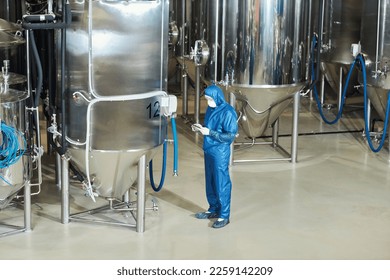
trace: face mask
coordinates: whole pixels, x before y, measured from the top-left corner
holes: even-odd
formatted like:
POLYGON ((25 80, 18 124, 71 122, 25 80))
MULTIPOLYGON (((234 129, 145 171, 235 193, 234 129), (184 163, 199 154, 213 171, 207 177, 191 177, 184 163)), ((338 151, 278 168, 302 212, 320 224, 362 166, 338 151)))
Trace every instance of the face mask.
POLYGON ((214 108, 216 107, 216 104, 214 100, 210 97, 206 96, 206 99, 209 107, 214 108))

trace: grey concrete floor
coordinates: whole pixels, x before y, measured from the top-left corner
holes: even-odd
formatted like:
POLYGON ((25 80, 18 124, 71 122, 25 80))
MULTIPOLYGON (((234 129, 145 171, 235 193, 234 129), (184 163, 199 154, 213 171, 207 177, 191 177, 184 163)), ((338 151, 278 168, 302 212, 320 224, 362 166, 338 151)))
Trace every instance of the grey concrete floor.
MULTIPOLYGON (((299 119, 298 162, 294 164, 287 161, 279 161, 237 164, 231 168, 231 177, 233 181, 231 223, 222 229, 211 229, 212 220, 196 220, 193 214, 207 208, 204 187, 203 153, 200 144, 202 139, 196 139, 179 115, 178 123, 179 139, 179 177, 171 177, 173 147, 169 146, 168 152, 167 175, 163 189, 156 193, 147 185, 147 207, 151 206, 153 201, 158 205, 158 211, 146 211, 145 233, 137 233, 134 228, 77 222, 62 224, 60 220, 60 190, 55 184, 53 158, 44 159, 44 180, 41 193, 33 198, 32 212, 33 230, 0 238, 0 259, 20 260, 25 259, 122 259, 149 260, 164 259, 171 260, 216 259, 321 260, 336 259, 368 260, 390 259, 390 188, 389 155, 388 144, 377 154, 370 151, 362 136, 363 123, 360 109, 353 109, 346 113, 338 124, 331 126, 325 125, 318 115, 318 110, 308 98, 302 100, 299 119)), ((280 154, 268 145, 259 145, 252 148, 233 153, 236 159, 263 158, 280 154)), ((72 211, 78 211, 106 203, 100 200, 95 204, 75 186, 70 190, 72 211)), ((291 107, 280 116, 281 131, 280 144, 290 150, 291 107)), ((0 222, 20 222, 21 210, 11 206, 0 212, 0 222)), ((132 216, 121 215, 123 219, 132 221, 132 216)), ((156 157, 156 162, 161 162, 160 152, 156 157)), ((156 163, 155 174, 160 171, 156 163)))

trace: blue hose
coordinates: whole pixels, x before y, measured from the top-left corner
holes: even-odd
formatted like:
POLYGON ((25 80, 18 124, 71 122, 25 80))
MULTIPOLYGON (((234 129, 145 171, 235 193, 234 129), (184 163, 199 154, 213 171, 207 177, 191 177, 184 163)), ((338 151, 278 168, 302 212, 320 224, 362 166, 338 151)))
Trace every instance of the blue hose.
MULTIPOLYGON (((22 133, 13 127, 7 125, 3 122, 1 122, 1 126, 2 142, 0 146, 0 169, 7 168, 14 164, 21 158, 24 153, 26 149, 26 141, 22 133), (19 142, 19 135, 23 141, 23 147, 20 147, 19 142)), ((8 184, 11 185, 6 179, 0 176, 0 178, 8 184)))
MULTIPOLYGON (((314 96, 314 97, 316 101, 319 112, 324 122, 331 125, 334 124, 341 118, 343 110, 346 94, 347 89, 351 75, 355 65, 356 60, 354 60, 349 70, 344 88, 343 87, 343 92, 342 94, 340 107, 337 115, 335 119, 331 121, 330 121, 324 116, 320 100, 319 99, 317 89, 315 84, 313 88, 314 96)), ((315 78, 314 63, 314 59, 312 59, 311 67, 312 69, 312 81, 315 81, 316 77, 315 78)), ((313 36, 312 47, 312 57, 314 57, 314 47, 317 43, 316 36, 313 36)))
POLYGON ((173 170, 173 174, 174 176, 178 176, 178 147, 177 134, 175 118, 172 117, 171 120, 172 129, 174 148, 174 157, 173 170))
MULTIPOLYGON (((155 186, 155 184, 153 174, 153 166, 152 159, 149 163, 149 172, 150 180, 152 188, 155 192, 159 192, 162 188, 164 183, 166 170, 167 145, 167 141, 164 141, 163 148, 163 157, 162 170, 161 179, 158 187, 155 186)), ((171 121, 173 138, 174 148, 174 156, 173 171, 173 175, 176 176, 178 175, 178 147, 177 134, 175 118, 173 117, 172 116, 171 121)))
POLYGON ((152 159, 149 163, 149 173, 151 185, 152 189, 156 192, 159 192, 162 188, 164 183, 166 170, 166 163, 167 145, 167 141, 164 141, 163 148, 163 155, 162 172, 160 182, 157 188, 155 185, 153 174, 153 168, 152 159))
POLYGON ((378 147, 374 148, 373 144, 370 137, 370 132, 368 127, 369 119, 368 121, 367 106, 368 108, 367 101, 368 100, 367 93, 367 82, 366 69, 364 59, 360 53, 356 58, 360 63, 361 64, 363 80, 364 96, 364 112, 365 128, 366 136, 369 146, 372 151, 376 153, 380 151, 382 148, 384 144, 387 131, 388 123, 390 108, 390 90, 388 93, 387 106, 384 125, 384 129, 380 143, 378 147))

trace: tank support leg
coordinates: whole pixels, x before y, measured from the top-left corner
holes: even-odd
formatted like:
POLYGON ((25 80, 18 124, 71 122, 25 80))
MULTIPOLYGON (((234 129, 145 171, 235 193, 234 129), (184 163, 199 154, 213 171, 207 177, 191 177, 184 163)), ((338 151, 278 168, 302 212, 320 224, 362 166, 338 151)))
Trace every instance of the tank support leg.
POLYGON ((341 108, 342 99, 343 89, 343 69, 344 68, 340 67, 339 80, 339 87, 338 104, 338 110, 342 109, 341 108))
POLYGON ((24 217, 25 231, 30 231, 32 230, 31 219, 31 188, 30 181, 27 181, 24 187, 24 217))
POLYGON ((182 90, 182 116, 186 117, 188 114, 188 76, 185 67, 185 65, 183 65, 182 74, 182 84, 181 82, 182 90))
POLYGON ((145 187, 146 165, 146 155, 144 155, 139 159, 138 166, 138 173, 137 194, 137 212, 136 231, 139 233, 143 233, 145 230, 145 187))
POLYGON ((297 154, 298 134, 298 124, 299 110, 300 96, 300 92, 297 92, 294 97, 293 102, 293 122, 292 126, 291 153, 291 162, 296 164, 297 160, 297 154))
POLYGON ((61 194, 62 199, 61 204, 61 222, 64 224, 69 223, 70 210, 69 203, 69 164, 68 160, 66 156, 62 156, 61 161, 61 177, 62 175, 61 182, 61 194))

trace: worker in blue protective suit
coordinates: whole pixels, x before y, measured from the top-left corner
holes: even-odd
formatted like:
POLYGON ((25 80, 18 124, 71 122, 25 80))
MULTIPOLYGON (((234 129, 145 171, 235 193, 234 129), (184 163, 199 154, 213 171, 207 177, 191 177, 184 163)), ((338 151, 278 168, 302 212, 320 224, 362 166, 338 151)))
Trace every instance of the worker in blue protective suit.
POLYGON ((206 111, 204 126, 195 123, 192 127, 194 131, 199 131, 204 137, 204 145, 203 143, 205 169, 206 194, 209 205, 208 211, 195 213, 196 218, 201 219, 218 218, 212 225, 213 228, 222 228, 230 222, 230 207, 232 183, 229 174, 230 146, 234 140, 238 130, 237 119, 237 115, 233 107, 225 101, 224 95, 221 89, 215 85, 210 85, 205 90, 205 97, 208 103, 208 107, 206 111))

